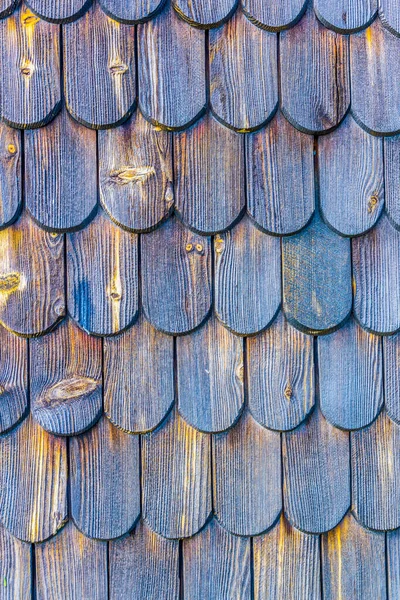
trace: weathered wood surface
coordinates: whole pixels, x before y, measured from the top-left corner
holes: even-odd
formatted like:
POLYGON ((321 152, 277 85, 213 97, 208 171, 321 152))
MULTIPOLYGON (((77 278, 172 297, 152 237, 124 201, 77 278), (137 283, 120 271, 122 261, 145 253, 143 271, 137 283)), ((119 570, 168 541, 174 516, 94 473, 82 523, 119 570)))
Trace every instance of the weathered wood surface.
POLYGON ((212 519, 201 532, 192 538, 183 541, 183 573, 184 595, 192 600, 240 598, 242 600, 251 600, 251 589, 250 542, 249 538, 234 536, 221 527, 216 520, 212 519))
POLYGON ((173 206, 174 198, 172 179, 172 142, 170 134, 160 130, 148 123, 138 111, 128 122, 117 128, 100 131, 98 135, 100 199, 104 209, 115 222, 125 228, 136 231, 147 231, 152 229, 162 220, 168 216, 173 206))
POLYGON ((99 335, 108 335, 118 333, 131 325, 137 316, 138 306, 138 235, 123 230, 115 224, 100 210, 95 219, 84 229, 75 233, 69 234, 67 242, 68 302, 68 310, 72 317, 88 332, 99 335))
POLYGON ((385 549, 385 535, 364 529, 349 512, 337 527, 322 536, 321 554, 324 600, 340 600, 345 597, 354 600, 376 599, 386 600, 386 572, 385 549))
POLYGON ((2 525, 0 525, 0 545, 1 567, 1 584, 2 588, 0 593, 2 600, 23 600, 32 597, 31 576, 31 568, 32 556, 31 545, 16 538, 2 525))
POLYGON ((386 212, 389 218, 396 228, 400 228, 400 204, 399 200, 400 192, 400 136, 395 136, 391 137, 385 137, 383 142, 384 156, 384 178, 385 204, 386 212))
POLYGON ((74 599, 91 600, 101 600, 107 598, 107 543, 91 539, 76 529, 71 520, 54 538, 42 544, 37 544, 35 548, 36 580, 36 600, 74 599))
POLYGON ((77 19, 85 12, 92 2, 92 0, 29 0, 27 3, 34 12, 42 18, 51 22, 64 23, 77 19))
POLYGON ((382 23, 391 31, 396 34, 400 34, 400 6, 396 0, 379 0, 379 15, 382 23))
POLYGON ((74 435, 82 432, 91 427, 100 416, 102 411, 102 349, 101 340, 85 333, 68 318, 51 334, 32 340, 30 344, 30 389, 31 409, 33 416, 44 429, 57 435, 74 435))
POLYGON ((96 426, 80 436, 72 437, 70 441, 70 461, 71 515, 78 528, 87 536, 106 540, 118 537, 128 532, 134 525, 140 513, 139 437, 120 431, 104 416, 96 426))
POLYGON ((21 209, 22 203, 21 174, 21 135, 18 131, 7 126, 1 122, 0 127, 0 225, 0 229, 9 226, 17 217, 21 209))
POLYGON ((242 9, 247 18, 253 23, 262 28, 272 31, 278 31, 292 27, 301 17, 308 3, 308 0, 289 0, 282 2, 267 2, 264 0, 242 0, 242 9))
POLYGON ((296 127, 309 133, 326 132, 338 125, 347 112, 350 101, 350 88, 348 62, 348 38, 325 28, 316 18, 310 2, 307 11, 298 25, 281 34, 280 48, 282 110, 284 114, 296 127))
POLYGON ((213 469, 215 514, 222 525, 230 532, 239 535, 257 535, 271 527, 279 515, 282 508, 281 471, 281 441, 280 434, 269 430, 258 424, 246 409, 236 425, 227 432, 213 436, 213 469))
POLYGON ((144 520, 154 531, 168 538, 182 538, 192 536, 202 528, 210 514, 212 508, 211 489, 211 473, 210 436, 196 430, 185 423, 175 409, 165 423, 157 430, 142 436, 142 512, 144 520))
POLYGON ((381 338, 364 331, 352 318, 339 330, 327 336, 318 337, 318 351, 319 381, 321 409, 325 417, 336 427, 347 429, 357 429, 370 424, 376 417, 383 404, 383 371, 381 338))
POLYGON ((195 121, 206 109, 207 98, 205 72, 205 36, 204 32, 192 27, 180 19, 174 10, 170 9, 168 0, 162 13, 149 22, 138 26, 139 92, 139 103, 142 112, 148 120, 167 129, 179 130, 185 128, 195 121))
POLYGON ((383 347, 384 379, 385 393, 385 406, 388 416, 398 424, 400 425, 400 397, 399 393, 400 385, 400 333, 393 336, 383 336, 383 347))
POLYGON ((366 235, 352 240, 353 283, 354 291, 354 314, 362 326, 369 331, 380 333, 395 333, 400 327, 400 232, 393 227, 384 214, 377 225, 366 235))
POLYGON ((278 74, 277 35, 254 26, 244 15, 241 10, 237 10, 231 19, 221 28, 209 32, 210 74, 210 100, 212 112, 227 126, 240 131, 250 131, 262 126, 272 117, 278 106, 278 74))
POLYGON ((352 236, 366 232, 374 226, 382 211, 384 204, 383 160, 382 139, 368 134, 348 115, 343 123, 333 132, 326 136, 321 136, 318 141, 319 187, 321 211, 326 222, 336 231, 344 235, 352 236))
POLYGON ((243 390, 243 341, 228 331, 213 315, 200 329, 187 336, 182 336, 177 339, 177 367, 178 401, 179 411, 185 421, 197 429, 207 432, 218 432, 229 428, 239 416, 244 401, 243 390))
POLYGON ((278 112, 270 124, 258 132, 245 136, 246 154, 247 197, 248 211, 257 224, 266 231, 277 235, 293 233, 303 228, 311 218, 314 210, 314 174, 313 137, 298 131, 278 112))
POLYGON ((173 0, 173 6, 179 16, 193 26, 206 29, 218 27, 230 19, 236 9, 238 4, 238 0, 173 0))
POLYGON ((136 101, 135 40, 135 31, 133 26, 118 23, 105 15, 96 2, 79 20, 64 26, 64 81, 66 105, 72 116, 78 121, 89 127, 98 129, 114 126, 126 120, 134 109, 136 101))
POLYGON ((293 325, 308 332, 327 332, 340 327, 349 316, 352 306, 350 242, 330 230, 322 221, 319 215, 315 214, 312 223, 304 230, 293 236, 284 238, 282 246, 283 260, 282 272, 283 276, 283 304, 285 315, 293 325))
POLYGON ((179 580, 179 542, 175 540, 168 540, 155 533, 141 520, 133 532, 120 540, 112 541, 110 545, 109 562, 110 590, 109 596, 110 600, 120 600, 126 598, 156 600, 176 600, 179 596, 180 585, 179 580))
POLYGON ((266 328, 271 322, 279 309, 281 300, 281 259, 280 242, 278 238, 266 234, 255 227, 246 214, 232 230, 215 236, 215 310, 218 317, 228 328, 237 333, 247 335, 256 333, 266 328))
POLYGON ((41 20, 24 5, 0 23, 0 60, 2 64, 0 79, 2 90, 2 119, 9 125, 20 128, 40 127, 53 118, 61 107, 59 40, 59 27, 41 20))
POLYGON ((173 216, 154 232, 141 236, 142 300, 145 316, 153 325, 162 331, 177 334, 185 333, 201 325, 209 313, 211 306, 211 259, 210 238, 202 237, 190 231, 173 216))
POLYGON ((270 327, 260 334, 247 340, 248 401, 250 410, 255 419, 262 425, 271 429, 284 431, 292 429, 301 423, 314 405, 314 378, 313 341, 312 337, 304 334, 292 327, 280 312, 277 318, 270 327))
POLYGON ((0 515, 1 521, 11 533, 22 540, 36 542, 44 540, 55 534, 67 520, 67 455, 66 440, 49 434, 29 415, 14 431, 0 438, 0 515))
POLYGON ((201 233, 212 234, 227 229, 238 219, 244 207, 244 150, 243 137, 217 122, 209 112, 201 121, 190 129, 174 136, 175 207, 182 220, 191 228, 201 233))
POLYGON ((52 231, 62 231, 75 229, 86 224, 92 217, 97 207, 96 142, 96 133, 77 123, 64 110, 50 124, 42 128, 26 132, 24 136, 25 150, 25 198, 26 206, 30 214, 41 226, 52 231))
POLYGON ((314 9, 318 18, 325 26, 343 34, 356 32, 366 27, 375 18, 377 10, 377 0, 315 0, 314 5, 314 9))
POLYGON ((400 70, 396 68, 400 60, 400 45, 397 37, 387 30, 377 18, 368 29, 356 34, 350 38, 351 93, 352 113, 357 122, 361 124, 368 132, 377 134, 392 135, 400 131, 400 70))
POLYGON ((326 421, 317 406, 310 417, 294 431, 283 433, 284 498, 285 513, 290 522, 299 529, 312 533, 325 532, 338 524, 350 506, 350 463, 349 434, 334 427, 326 421))
POLYGON ((13 13, 16 8, 19 4, 21 0, 0 0, 0 18, 4 18, 13 13))
POLYGON ((352 455, 352 501, 354 514, 364 527, 379 530, 387 530, 394 529, 400 526, 400 484, 399 480, 400 466, 400 428, 383 411, 373 423, 367 428, 351 433, 352 455))
POLYGON ((319 536, 304 533, 292 527, 282 515, 279 521, 274 528, 262 536, 255 537, 253 546, 254 558, 254 600, 280 600, 284 599, 291 600, 321 600, 320 565, 319 536))
POLYGON ((119 428, 132 433, 144 432, 152 430, 157 427, 170 409, 174 401, 174 375, 173 338, 160 332, 148 323, 145 318, 141 315, 135 325, 119 336, 104 339, 104 407, 107 417, 119 428))
POLYGON ((154 16, 163 5, 166 0, 136 0, 128 2, 125 0, 98 0, 103 11, 109 16, 117 21, 130 24, 137 23, 153 18, 154 16))
POLYGON ((391 532, 387 532, 386 536, 387 542, 387 578, 388 596, 389 600, 394 600, 400 595, 400 530, 398 530, 391 532))
POLYGON ((26 413, 28 408, 28 350, 27 341, 9 332, 4 328, 0 326, 0 433, 2 434, 19 422, 26 413))
POLYGON ((21 335, 30 336, 38 335, 50 329, 65 313, 64 282, 64 240, 62 235, 52 234, 42 231, 25 213, 17 223, 0 232, 0 321, 7 328, 21 335))

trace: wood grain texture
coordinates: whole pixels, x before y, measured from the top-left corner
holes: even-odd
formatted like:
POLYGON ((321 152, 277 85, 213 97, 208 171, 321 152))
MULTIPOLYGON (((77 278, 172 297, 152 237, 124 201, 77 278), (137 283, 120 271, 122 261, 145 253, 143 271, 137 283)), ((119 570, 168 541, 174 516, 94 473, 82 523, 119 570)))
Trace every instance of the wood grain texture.
POLYGON ((237 0, 173 0, 173 6, 179 16, 193 26, 207 29, 218 27, 231 18, 236 9, 238 3, 237 0))
POLYGON ((185 597, 195 600, 239 598, 243 600, 251 600, 250 547, 250 539, 232 535, 222 528, 214 518, 202 531, 192 538, 183 541, 183 580, 185 597))
POLYGON ((92 0, 62 0, 60 3, 60 0, 29 0, 29 6, 35 14, 48 21, 56 23, 66 23, 75 20, 84 13, 91 4, 92 0))
POLYGON ((292 429, 301 423, 314 405, 314 382, 313 339, 292 327, 280 312, 278 317, 269 328, 262 333, 247 340, 248 401, 250 410, 253 416, 262 426, 281 431, 292 429))
POLYGON ((387 532, 386 536, 387 542, 387 576, 388 596, 388 600, 394 600, 399 596, 400 590, 400 531, 397 530, 392 532, 387 532))
POLYGON ((278 74, 277 35, 261 29, 250 23, 241 10, 237 10, 231 19, 221 28, 209 32, 210 86, 210 97, 211 109, 222 123, 239 131, 251 131, 262 126, 272 117, 278 106, 278 74))
POLYGON ((150 431, 157 427, 170 409, 174 401, 174 381, 173 338, 160 332, 150 325, 141 314, 135 325, 119 336, 104 339, 104 405, 105 413, 112 423, 121 429, 133 433, 150 431))
POLYGON ((253 550, 254 554, 254 600, 280 600, 284 598, 288 600, 321 600, 319 539, 317 535, 306 534, 292 527, 282 515, 279 521, 272 530, 264 535, 254 538, 253 550))
POLYGON ((352 36, 350 40, 350 57, 352 96, 352 113, 357 122, 370 133, 392 135, 400 131, 400 70, 393 67, 400 62, 400 46, 398 38, 390 32, 376 19, 368 29, 352 36))
POLYGON ((400 464, 400 428, 383 411, 373 423, 367 428, 351 433, 352 457, 352 505, 353 513, 363 526, 377 530, 387 530, 394 529, 400 526, 400 486, 399 482, 400 464))
POLYGON ((319 183, 321 212, 326 222, 337 232, 347 236, 358 235, 365 232, 374 226, 383 209, 384 203, 383 158, 382 139, 368 134, 348 115, 343 123, 334 131, 326 136, 321 136, 318 140, 319 183))
POLYGON ((218 432, 229 428, 237 419, 243 405, 243 344, 242 340, 230 333, 213 315, 200 329, 187 336, 182 336, 177 339, 177 366, 178 404, 179 412, 186 422, 197 429, 207 432, 218 432))
POLYGON ((69 111, 76 120, 89 127, 98 129, 110 127, 119 124, 129 117, 135 107, 136 99, 135 44, 135 32, 133 26, 118 23, 105 15, 96 2, 79 20, 64 26, 64 83, 66 104, 69 111))
POLYGON ((271 31, 280 31, 292 27, 301 17, 308 3, 308 0, 290 0, 283 2, 273 2, 262 0, 242 0, 242 9, 247 18, 256 25, 271 31))
POLYGON ((7 126, 1 122, 0 127, 0 229, 9 226, 19 215, 22 205, 21 172, 21 135, 18 131, 7 126))
POLYGON ((282 112, 294 126, 309 133, 326 132, 337 126, 347 112, 350 101, 350 88, 348 62, 348 38, 327 29, 317 20, 310 2, 306 13, 298 25, 281 34, 280 49, 282 112))
POLYGON ((257 535, 266 530, 275 522, 282 508, 281 471, 281 441, 279 433, 271 431, 258 424, 246 409, 236 426, 227 432, 213 436, 213 468, 215 513, 219 521, 229 532, 239 535, 257 535))
POLYGON ((325 26, 343 34, 356 32, 364 28, 374 20, 377 10, 377 0, 336 0, 332 2, 331 0, 316 0, 314 3, 314 9, 318 18, 325 26))
POLYGON ((104 416, 96 426, 80 436, 72 437, 70 441, 70 457, 71 515, 78 528, 87 536, 106 540, 118 537, 128 532, 134 525, 140 514, 139 438, 116 429, 104 416))
POLYGON ((104 209, 114 221, 122 227, 135 231, 147 231, 153 229, 159 222, 167 217, 172 209, 174 198, 172 179, 172 141, 169 133, 155 128, 145 120, 139 111, 128 122, 120 127, 98 132, 99 152, 100 199, 104 209))
POLYGON ((395 136, 391 137, 385 137, 383 142, 384 154, 384 176, 385 204, 386 212, 390 220, 395 227, 400 229, 400 204, 399 200, 400 190, 400 136, 395 136))
POLYGON ((303 531, 314 533, 321 533, 333 528, 340 522, 350 505, 350 458, 348 433, 335 428, 327 422, 317 407, 308 419, 295 430, 283 434, 284 498, 285 513, 291 524, 303 531))
POLYGON ((188 127, 205 112, 207 100, 206 95, 205 62, 205 33, 183 22, 169 6, 168 0, 162 13, 149 22, 138 26, 138 51, 139 105, 144 116, 154 124, 167 129, 178 130, 188 127))
POLYGON ((364 529, 349 512, 340 524, 334 529, 322 536, 322 549, 321 553, 324 599, 329 600, 340 600, 345 597, 354 600, 363 600, 367 598, 386 600, 386 585, 385 534, 373 532, 364 529))
POLYGON ((32 340, 30 346, 30 388, 31 410, 34 418, 46 430, 57 435, 74 435, 82 432, 91 427, 100 416, 102 412, 102 348, 100 339, 89 336, 76 326, 71 320, 67 319, 51 334, 32 340))
POLYGON ((20 0, 0 0, 0 18, 4 18, 13 13, 17 6, 20 4, 20 0))
POLYGON ((242 335, 254 334, 266 328, 274 318, 280 306, 281 298, 281 256, 279 239, 266 234, 262 232, 254 226, 248 216, 244 216, 232 231, 217 235, 215 239, 215 310, 218 317, 229 329, 242 335))
POLYGON ((201 121, 190 129, 174 136, 175 207, 182 220, 191 228, 201 233, 211 234, 227 229, 238 219, 244 207, 244 150, 243 137, 217 122, 209 112, 201 121))
POLYGON ((314 210, 314 187, 313 138, 297 130, 278 112, 270 124, 258 132, 245 136, 246 152, 247 204, 250 215, 263 230, 278 235, 293 233, 303 228, 311 218, 314 210))
POLYGON ((400 383, 400 374, 399 370, 400 360, 400 333, 393 336, 384 336, 382 341, 383 345, 384 382, 385 390, 385 406, 388 416, 398 424, 400 425, 400 399, 399 395, 400 383))
POLYGON ((55 534, 63 525, 67 519, 67 455, 66 440, 47 433, 29 415, 14 431, 0 438, 0 517, 3 524, 15 536, 25 541, 36 542, 42 541, 55 534))
POLYGON ((337 331, 327 336, 318 337, 318 351, 319 381, 321 409, 325 417, 336 427, 347 429, 357 429, 370 424, 376 417, 383 404, 383 372, 381 339, 363 330, 352 318, 337 331))
POLYGON ((21 420, 26 413, 28 408, 28 348, 27 341, 9 332, 0 326, 0 433, 2 434, 11 428, 21 420))
POLYGON ((145 316, 153 325, 162 331, 175 334, 183 334, 200 326, 209 313, 211 306, 211 262, 210 239, 191 232, 174 217, 150 234, 143 235, 141 240, 142 294, 142 300, 145 316))
POLYGON ((128 2, 125 0, 99 0, 100 5, 104 13, 113 19, 122 23, 130 24, 143 22, 152 19, 164 4, 165 0, 136 0, 132 2, 128 2))
POLYGON ((366 235, 352 240, 353 279, 354 297, 354 312, 355 316, 362 326, 369 331, 377 333, 393 333, 400 328, 400 232, 393 228, 386 216, 384 214, 377 225, 366 235))
POLYGON ((2 525, 0 525, 0 546, 1 564, 2 588, 0 593, 2 600, 24 600, 31 597, 32 590, 31 583, 31 563, 32 557, 30 544, 21 541, 16 538, 2 525))
POLYGON ((2 90, 2 120, 13 127, 24 128, 41 127, 53 118, 60 108, 61 104, 60 76, 59 37, 59 26, 41 20, 23 5, 8 18, 0 22, 0 61, 2 65, 0 79, 2 90))
POLYGON ((0 321, 7 328, 21 335, 28 336, 39 335, 49 330, 65 313, 64 280, 64 240, 62 235, 44 232, 24 213, 17 223, 0 232, 0 321))
POLYGON ((97 206, 96 155, 96 133, 75 122, 64 109, 50 124, 42 128, 26 132, 24 137, 25 149, 25 200, 27 209, 33 218, 44 228, 53 231, 63 231, 76 229, 86 224, 93 216, 97 206))
POLYGON ((346 239, 339 236, 328 228, 322 221, 319 215, 315 214, 312 222, 306 229, 293 236, 284 238, 282 246, 283 260, 282 272, 283 276, 283 306, 286 317, 293 325, 309 333, 316 332, 328 332, 340 327, 349 316, 352 306, 350 242, 346 239))
POLYGON ((152 530, 168 538, 185 538, 193 535, 202 528, 210 514, 212 508, 210 454, 210 436, 197 431, 185 423, 175 409, 165 423, 158 429, 142 437, 142 512, 143 518, 152 530))
POLYGON ((379 0, 379 15, 380 19, 384 26, 392 32, 396 34, 400 34, 400 7, 396 0, 379 0))
POLYGON ((168 540, 151 531, 146 524, 140 521, 132 534, 110 543, 110 556, 109 560, 110 586, 109 600, 118 600, 132 598, 154 600, 176 600, 179 596, 179 542, 175 540, 168 540))
POLYGON ((112 223, 100 210, 95 219, 83 230, 69 235, 67 242, 68 300, 68 310, 72 317, 88 332, 99 335, 108 335, 117 333, 129 327, 136 318, 138 309, 138 235, 124 231, 112 223))
POLYGON ((107 597, 107 543, 90 539, 77 530, 71 520, 55 537, 44 543, 37 545, 35 549, 36 579, 36 600, 55 600, 56 598, 94 600, 102 600, 107 597))

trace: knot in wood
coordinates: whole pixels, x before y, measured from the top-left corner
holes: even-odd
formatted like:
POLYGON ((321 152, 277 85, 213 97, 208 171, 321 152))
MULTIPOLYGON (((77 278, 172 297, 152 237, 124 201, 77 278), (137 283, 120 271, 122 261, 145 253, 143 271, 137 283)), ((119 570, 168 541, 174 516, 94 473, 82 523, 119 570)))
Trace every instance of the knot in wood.
POLYGON ((199 243, 197 243, 196 246, 196 251, 200 254, 202 254, 204 250, 203 245, 199 243))
POLYGON ((9 154, 14 155, 16 154, 17 150, 16 146, 14 144, 10 143, 7 147, 9 154))
POLYGON ((187 252, 191 252, 193 249, 193 244, 191 243, 187 243, 185 248, 187 252))
POLYGON ((0 383, 0 396, 1 396, 6 392, 6 388, 2 385, 0 383))
POLYGON ((0 292, 4 292, 8 293, 15 292, 19 287, 21 279, 20 273, 16 272, 11 272, 11 273, 0 275, 0 292))
POLYGON ((110 65, 109 70, 112 75, 122 75, 128 71, 128 67, 125 63, 116 61, 110 65))
POLYGON ((216 253, 220 254, 223 252, 224 248, 224 240, 220 237, 216 237, 215 240, 215 249, 216 253))
POLYGON ((138 167, 124 166, 119 169, 111 170, 109 177, 111 182, 121 185, 125 185, 137 182, 142 183, 149 179, 151 176, 155 175, 155 168, 152 166, 146 166, 138 167))
POLYGON ((36 24, 40 19, 33 13, 29 10, 27 10, 22 14, 21 19, 21 21, 24 26, 31 26, 36 24))
POLYGON ((64 316, 65 312, 65 306, 64 299, 61 297, 60 297, 56 299, 53 306, 54 312, 57 316, 64 316))
POLYGON ((372 213, 375 209, 378 203, 379 198, 377 193, 374 193, 370 198, 368 202, 368 213, 372 213))
POLYGON ((34 68, 33 64, 29 62, 26 62, 21 66, 20 71, 21 73, 24 77, 29 78, 33 75, 34 68))
POLYGON ((110 293, 110 298, 111 296, 112 300, 117 301, 121 300, 121 293, 119 292, 115 289, 112 289, 110 293))
POLYGON ((168 206, 170 206, 172 205, 174 200, 174 196, 171 183, 169 183, 167 189, 165 193, 165 200, 168 206))
POLYGON ((285 387, 284 391, 284 395, 287 400, 290 401, 293 395, 293 390, 291 385, 290 382, 288 382, 285 387))
POLYGON ((70 377, 72 378, 67 378, 55 384, 49 388, 42 399, 42 404, 57 404, 64 401, 73 400, 92 393, 98 387, 98 382, 92 378, 86 377, 70 377))

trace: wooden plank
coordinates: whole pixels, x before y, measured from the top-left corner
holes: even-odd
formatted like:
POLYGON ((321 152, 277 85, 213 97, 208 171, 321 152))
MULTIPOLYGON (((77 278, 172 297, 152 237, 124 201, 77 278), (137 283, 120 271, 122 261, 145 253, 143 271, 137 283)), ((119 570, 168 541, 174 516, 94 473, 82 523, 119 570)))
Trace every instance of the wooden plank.
POLYGON ((31 410, 34 418, 46 430, 57 435, 74 435, 82 432, 91 427, 101 415, 103 407, 102 396, 102 347, 100 339, 89 336, 76 326, 71 319, 67 319, 51 334, 32 340, 30 344, 30 388, 31 410))
POLYGON ((0 223, 0 229, 9 226, 19 215, 22 205, 21 174, 21 156, 20 152, 21 142, 21 136, 20 132, 1 123, 0 126, 0 223))
POLYGON ((28 409, 28 350, 27 341, 9 332, 0 326, 0 433, 3 434, 19 422, 25 416, 28 409))
POLYGON ((7 67, 1 69, 0 77, 2 90, 2 120, 13 127, 24 128, 40 127, 52 119, 59 110, 61 105, 59 42, 59 27, 41 20, 23 5, 8 18, 0 22, 0 62, 7 67))
POLYGON ((248 401, 250 410, 253 416, 262 426, 277 430, 290 430, 302 422, 314 405, 314 375, 313 352, 313 339, 292 327, 280 311, 277 318, 269 328, 262 333, 247 340, 248 401))
POLYGON ((336 0, 333 2, 330 0, 315 0, 314 5, 315 12, 318 18, 325 26, 343 34, 356 32, 363 29, 373 21, 377 12, 377 0, 336 0))
POLYGON ((29 0, 28 3, 33 12, 41 18, 54 23, 66 23, 77 19, 86 11, 93 0, 62 0, 62 3, 58 0, 29 0))
POLYGON ((236 426, 224 433, 213 436, 213 468, 215 513, 220 523, 230 532, 239 535, 257 535, 271 527, 279 515, 282 508, 281 469, 281 439, 279 433, 271 431, 258 424, 246 409, 236 426))
POLYGON ((282 112, 294 126, 309 133, 317 133, 326 132, 337 126, 348 110, 350 101, 350 88, 348 62, 348 38, 325 28, 316 18, 311 3, 299 25, 281 34, 280 45, 282 112))
POLYGON ((321 409, 325 417, 336 427, 347 429, 357 429, 370 424, 376 417, 383 404, 383 371, 381 338, 368 333, 361 328, 352 318, 337 331, 327 336, 318 337, 318 351, 319 381, 321 409))
POLYGON ((350 463, 349 434, 334 427, 327 422, 317 407, 309 418, 295 430, 283 434, 284 496, 285 513, 290 522, 297 528, 310 533, 321 533, 333 528, 340 522, 350 505, 350 463))
POLYGON ((0 321, 7 328, 19 334, 26 336, 33 336, 42 334, 52 328, 58 320, 64 316, 65 312, 64 281, 64 240, 62 235, 44 232, 24 213, 17 223, 0 232, 0 321))
POLYGON ((351 265, 350 244, 349 240, 339 236, 327 227, 322 221, 319 215, 315 214, 313 221, 306 229, 290 237, 284 238, 282 244, 283 264, 282 268, 283 280, 283 304, 285 315, 293 325, 308 333, 333 331, 342 325, 348 317, 352 308, 351 265))
POLYGON ((175 409, 160 428, 142 437, 142 516, 152 530, 168 538, 184 538, 194 535, 202 528, 210 514, 212 508, 210 454, 210 436, 194 429, 185 423, 175 409))
POLYGON ((178 407, 181 415, 187 423, 199 430, 214 433, 228 429, 237 419, 243 406, 243 343, 241 339, 235 336, 222 326, 213 315, 199 330, 187 336, 182 336, 177 339, 177 363, 178 407))
POLYGON ((400 34, 400 7, 396 0, 379 0, 379 15, 380 19, 384 26, 392 32, 396 34, 400 34))
POLYGON ((155 125, 168 129, 179 130, 187 127, 193 123, 205 112, 207 100, 205 73, 205 36, 204 32, 192 27, 180 19, 174 10, 170 10, 168 1, 163 12, 151 21, 138 26, 138 51, 139 105, 144 116, 155 125))
POLYGON ((135 40, 134 27, 116 22, 104 15, 97 2, 79 20, 64 26, 64 81, 66 105, 72 116, 78 121, 89 127, 98 129, 116 126, 128 118, 134 109, 136 101, 135 40))
POLYGON ((383 142, 384 154, 384 177, 385 205, 386 213, 392 223, 396 228, 400 228, 400 207, 398 199, 400 194, 400 136, 395 136, 391 137, 385 137, 383 142))
POLYGON ((67 519, 67 455, 66 440, 49 434, 36 423, 30 415, 19 426, 10 433, 0 438, 0 514, 1 521, 13 535, 25 541, 35 542, 42 541, 55 534, 64 524, 67 519))
POLYGON ((222 123, 239 131, 252 131, 264 125, 274 114, 278 105, 278 72, 277 35, 254 26, 239 9, 222 28, 210 31, 209 38, 210 68, 210 97, 211 109, 222 123))
POLYGON ((352 114, 357 122, 370 133, 392 135, 400 131, 400 70, 392 67, 400 62, 400 47, 397 37, 391 33, 376 19, 368 29, 352 36, 350 40, 350 63, 352 92, 352 114))
POLYGON ((243 600, 251 600, 250 547, 250 542, 249 538, 234 536, 221 527, 214 518, 202 531, 192 538, 183 541, 183 579, 185 596, 193 600, 198 600, 222 598, 239 598, 243 600))
POLYGON ((70 459, 71 515, 78 528, 87 536, 106 540, 118 537, 128 532, 134 525, 140 513, 139 438, 118 430, 104 416, 96 426, 80 436, 72 437, 70 441, 70 459))
POLYGON ((122 23, 132 24, 146 21, 152 19, 164 4, 165 0, 136 0, 133 2, 128 2, 125 0, 99 0, 100 5, 104 13, 108 15, 111 18, 122 23))
POLYGON ((19 4, 21 0, 0 0, 0 18, 2 19, 8 16, 13 13, 16 8, 19 4))
POLYGON ((399 371, 400 359, 400 333, 393 336, 384 336, 382 341, 383 345, 384 382, 385 388, 385 406, 388 416, 398 424, 400 425, 400 399, 399 395, 400 383, 400 375, 399 371))
POLYGON ((394 529, 400 526, 400 485, 399 481, 400 465, 400 428, 383 411, 373 423, 367 428, 351 433, 352 455, 352 506, 354 514, 364 527, 379 530, 387 530, 394 529))
POLYGON ((138 235, 124 231, 109 220, 101 210, 95 218, 84 230, 69 235, 67 242, 68 298, 68 308, 71 315, 86 331, 99 335, 108 335, 117 333, 129 327, 136 318, 138 309, 138 235))
POLYGON ((179 596, 179 542, 175 540, 168 540, 155 533, 144 523, 140 521, 133 532, 122 539, 110 542, 110 600, 120 600, 124 598, 132 598, 154 600, 176 600, 179 596))
POLYGON ((32 558, 31 545, 18 539, 8 532, 4 526, 0 524, 0 547, 2 584, 1 595, 2 600, 21 600, 32 597, 31 578, 31 564, 32 558))
POLYGON ((322 549, 321 553, 324 599, 329 600, 339 600, 343 598, 350 598, 354 600, 363 600, 367 598, 372 598, 386 600, 386 585, 385 534, 365 530, 349 512, 340 524, 334 529, 322 536, 322 549))
POLYGON ((158 329, 167 333, 182 334, 199 327, 208 315, 211 307, 211 264, 210 239, 196 234, 187 229, 175 218, 170 218, 166 223, 150 234, 143 235, 141 239, 142 299, 145 316, 158 329))
POLYGON ((73 523, 69 522, 57 535, 47 542, 36 545, 35 552, 36 576, 36 600, 53 600, 57 598, 81 598, 87 600, 98 600, 107 598, 107 543, 90 539, 77 530, 73 523))
POLYGON ((153 229, 157 224, 168 216, 173 206, 172 145, 170 134, 155 128, 145 120, 139 111, 127 122, 120 127, 98 132, 99 156, 100 199, 104 209, 116 223, 122 227, 135 231, 147 231, 153 229))
POLYGON ((172 5, 180 17, 191 25, 203 29, 213 28, 218 27, 230 19, 237 8, 238 0, 173 0, 172 5))
POLYGON ((119 336, 104 339, 104 407, 106 415, 115 426, 128 432, 133 433, 150 431, 157 427, 170 409, 174 401, 174 383, 173 338, 160 332, 150 325, 141 314, 135 325, 119 336))
POLYGON ((318 140, 319 183, 321 212, 325 221, 337 232, 347 236, 352 236, 364 233, 373 227, 380 216, 384 205, 383 154, 382 139, 369 134, 359 127, 349 114, 343 123, 334 131, 326 136, 321 136, 318 140))
POLYGON ((209 113, 195 126, 174 136, 175 202, 176 210, 184 222, 193 229, 201 233, 212 234, 227 229, 238 219, 244 207, 244 150, 243 137, 220 124, 209 113))
POLYGON ((281 300, 281 261, 280 242, 278 238, 267 235, 254 226, 248 216, 244 216, 232 231, 217 235, 215 239, 215 310, 218 317, 229 329, 242 335, 254 334, 268 327, 279 309, 281 300))
POLYGON ((247 18, 256 25, 270 31, 278 31, 290 28, 301 18, 308 3, 308 0, 290 0, 283 2, 265 2, 265 0, 242 0, 242 9, 247 18))
POLYGON ((386 216, 384 214, 374 229, 364 236, 352 240, 352 247, 354 299, 354 313, 356 318, 365 329, 372 332, 389 334, 396 332, 400 327, 400 232, 393 228, 386 216))
POLYGON ((292 527, 282 515, 279 521, 272 530, 264 535, 254 538, 253 550, 254 554, 254 600, 280 600, 284 598, 289 600, 321 600, 320 567, 319 536, 304 533, 292 527))
POLYGON ((389 600, 394 600, 400 595, 400 529, 392 532, 387 532, 386 536, 387 542, 387 575, 388 597, 389 600))
POLYGON ((270 124, 258 132, 245 136, 246 152, 247 200, 249 213, 259 226, 267 232, 280 235, 293 233, 303 228, 311 219, 314 209, 314 170, 313 137, 298 131, 278 112, 270 124))

